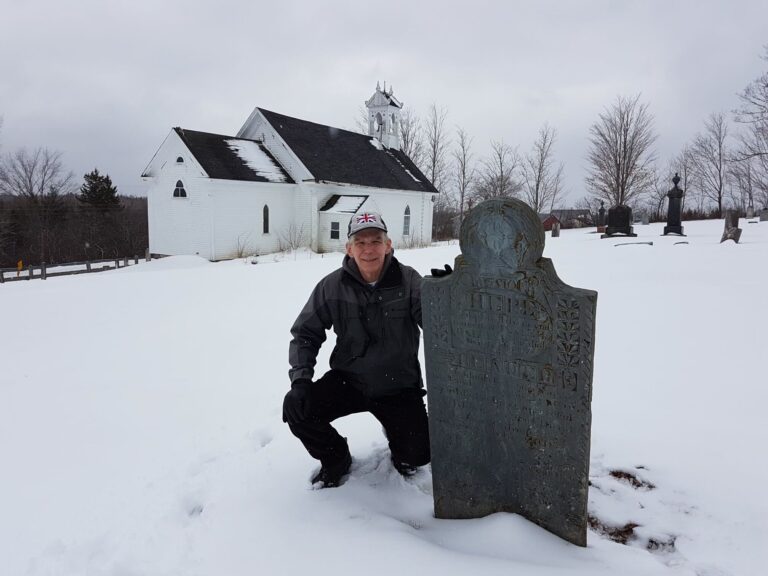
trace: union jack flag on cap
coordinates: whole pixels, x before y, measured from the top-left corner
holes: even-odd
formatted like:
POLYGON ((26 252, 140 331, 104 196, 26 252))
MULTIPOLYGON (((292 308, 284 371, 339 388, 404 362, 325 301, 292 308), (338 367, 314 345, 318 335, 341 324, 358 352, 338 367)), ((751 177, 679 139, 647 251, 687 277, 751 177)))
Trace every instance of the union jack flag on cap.
POLYGON ((387 232, 387 227, 383 219, 379 213, 371 211, 365 211, 353 215, 349 222, 348 233, 348 237, 350 237, 358 232, 367 229, 378 229, 387 232))

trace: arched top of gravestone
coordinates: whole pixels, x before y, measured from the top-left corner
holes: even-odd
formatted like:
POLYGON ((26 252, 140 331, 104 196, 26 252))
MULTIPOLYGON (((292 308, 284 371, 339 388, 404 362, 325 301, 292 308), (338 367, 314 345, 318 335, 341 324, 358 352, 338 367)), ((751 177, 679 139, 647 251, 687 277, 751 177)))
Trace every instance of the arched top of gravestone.
POLYGON ((498 198, 485 201, 475 207, 468 215, 462 224, 460 235, 460 246, 467 263, 482 268, 508 268, 515 270, 533 267, 542 256, 545 240, 544 231, 538 216, 529 206, 519 200, 508 198, 498 198))

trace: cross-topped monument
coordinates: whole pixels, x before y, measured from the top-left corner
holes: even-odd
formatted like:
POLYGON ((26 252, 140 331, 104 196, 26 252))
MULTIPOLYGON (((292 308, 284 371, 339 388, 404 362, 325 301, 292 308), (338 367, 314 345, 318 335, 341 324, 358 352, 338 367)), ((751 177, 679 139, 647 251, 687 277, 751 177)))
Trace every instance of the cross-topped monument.
POLYGON ((426 278, 422 296, 429 405, 435 514, 439 518, 475 518, 498 512, 518 513, 576 545, 586 546, 588 477, 591 427, 592 370, 597 292, 569 287, 558 278, 550 260, 542 257, 545 234, 536 213, 523 203, 513 199, 493 199, 476 206, 464 220, 460 236, 461 254, 456 260, 454 273, 441 279, 426 278))

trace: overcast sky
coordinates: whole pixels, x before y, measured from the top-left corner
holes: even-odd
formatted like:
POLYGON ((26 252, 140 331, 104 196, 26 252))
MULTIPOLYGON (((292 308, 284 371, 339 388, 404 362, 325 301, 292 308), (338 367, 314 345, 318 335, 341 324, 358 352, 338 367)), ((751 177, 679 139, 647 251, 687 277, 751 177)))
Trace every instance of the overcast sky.
POLYGON ((664 162, 697 132, 710 112, 729 112, 738 104, 737 93, 768 66, 760 57, 768 40, 768 0, 698 1, 646 0, 411 2, 315 1, 181 0, 1 0, 0 5, 0 151, 43 146, 62 152, 65 165, 79 176, 95 167, 111 175, 122 194, 143 194, 140 174, 173 126, 234 135, 256 106, 323 124, 352 129, 361 104, 372 94, 378 80, 394 87, 396 97, 422 116, 433 102, 447 109, 449 127, 462 126, 473 138, 476 157, 485 155, 493 138, 527 151, 544 121, 558 129, 557 156, 564 161, 570 204, 583 196, 588 128, 617 95, 641 94, 654 114, 659 158, 664 162))

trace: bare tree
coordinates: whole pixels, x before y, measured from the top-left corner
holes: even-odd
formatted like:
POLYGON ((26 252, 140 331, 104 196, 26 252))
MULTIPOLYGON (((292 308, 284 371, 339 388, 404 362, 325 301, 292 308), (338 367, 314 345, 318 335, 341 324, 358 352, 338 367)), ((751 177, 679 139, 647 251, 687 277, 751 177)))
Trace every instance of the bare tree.
MULTIPOLYGON (((735 111, 736 121, 750 125, 749 137, 746 142, 742 152, 750 156, 768 156, 768 70, 747 86, 739 96, 742 105, 735 111)), ((768 45, 766 45, 763 59, 768 61, 768 45)))
POLYGON ((684 192, 681 207, 681 214, 685 208, 686 200, 694 197, 694 173, 692 153, 689 145, 686 145, 683 149, 672 161, 670 171, 678 174, 681 180, 679 185, 681 186, 684 192))
POLYGON ((753 162, 754 158, 738 161, 733 158, 729 166, 729 172, 733 186, 730 187, 732 202, 744 212, 748 206, 754 206, 756 193, 757 183, 753 169, 754 164, 753 162))
POLYGON ((522 186, 516 177, 521 163, 518 151, 506 144, 502 141, 491 141, 491 154, 485 159, 474 191, 473 197, 479 200, 484 200, 496 197, 513 197, 518 195, 522 186))
POLYGON ((547 210, 551 211, 562 190, 563 164, 555 162, 553 149, 557 136, 557 130, 545 123, 540 129, 532 150, 525 158, 522 165, 523 187, 523 198, 538 214, 547 210))
POLYGON ((51 193, 66 194, 71 192, 75 189, 74 176, 71 172, 66 172, 61 161, 61 152, 51 152, 46 148, 39 148, 31 152, 23 148, 12 154, 6 155, 0 163, 0 192, 33 200, 38 200, 51 193))
POLYGON ((729 178, 728 153, 728 127, 726 119, 722 113, 712 113, 706 122, 704 131, 695 137, 691 149, 693 167, 700 190, 704 197, 716 204, 718 217, 722 217, 723 202, 729 178))
POLYGON ((368 110, 366 106, 360 105, 357 110, 356 115, 354 119, 354 126, 351 131, 357 132, 364 135, 368 135, 369 131, 368 110))
POLYGON ((589 172, 586 181, 587 188, 592 195, 615 205, 630 204, 653 187, 655 154, 653 148, 656 138, 653 127, 653 117, 648 110, 648 104, 640 103, 640 94, 634 97, 617 97, 616 101, 599 115, 599 119, 590 128, 588 160, 589 164, 589 172))
POLYGON ((447 167, 446 156, 449 150, 450 142, 445 127, 448 111, 444 108, 438 108, 434 102, 430 108, 425 127, 425 142, 424 159, 425 172, 434 186, 441 191, 446 183, 447 175, 447 167))
POLYGON ((417 166, 423 166, 423 161, 424 147, 422 137, 422 132, 421 123, 419 117, 409 108, 404 107, 401 111, 400 116, 400 135, 401 151, 407 155, 417 166))
POLYGON ((667 193, 671 186, 669 184, 671 177, 671 163, 663 173, 657 170, 654 173, 653 186, 646 197, 646 205, 649 216, 655 221, 663 220, 667 198, 667 193), (669 174, 670 178, 665 177, 669 174))
POLYGON ((75 190, 74 175, 70 172, 66 172, 61 160, 61 153, 49 151, 45 148, 39 148, 31 152, 21 149, 14 153, 6 155, 0 162, 0 192, 16 196, 23 200, 24 210, 28 220, 26 224, 37 245, 30 248, 43 261, 51 254, 54 242, 53 230, 64 218, 65 206, 61 198, 75 190))
POLYGON ((433 216, 433 239, 446 239, 452 237, 455 231, 454 220, 457 211, 455 199, 449 186, 449 166, 447 160, 450 142, 445 126, 447 111, 433 103, 430 107, 425 126, 424 153, 422 157, 423 165, 422 171, 426 174, 439 193, 436 197, 433 216))
MULTIPOLYGON (((739 135, 739 145, 732 158, 739 165, 734 167, 734 172, 739 175, 740 184, 746 184, 745 175, 749 174, 749 185, 754 199, 764 207, 768 209, 768 71, 766 71, 748 85, 739 96, 742 105, 735 112, 736 121, 745 125, 745 130, 739 135), (748 163, 748 167, 744 167, 744 163, 748 163)), ((768 61, 768 45, 766 45, 763 60, 768 61)))
POLYGON ((473 184, 475 179, 476 171, 473 160, 473 154, 471 150, 472 139, 463 128, 457 126, 457 145, 453 152, 455 169, 454 174, 459 206, 459 223, 463 222, 465 202, 473 184))

